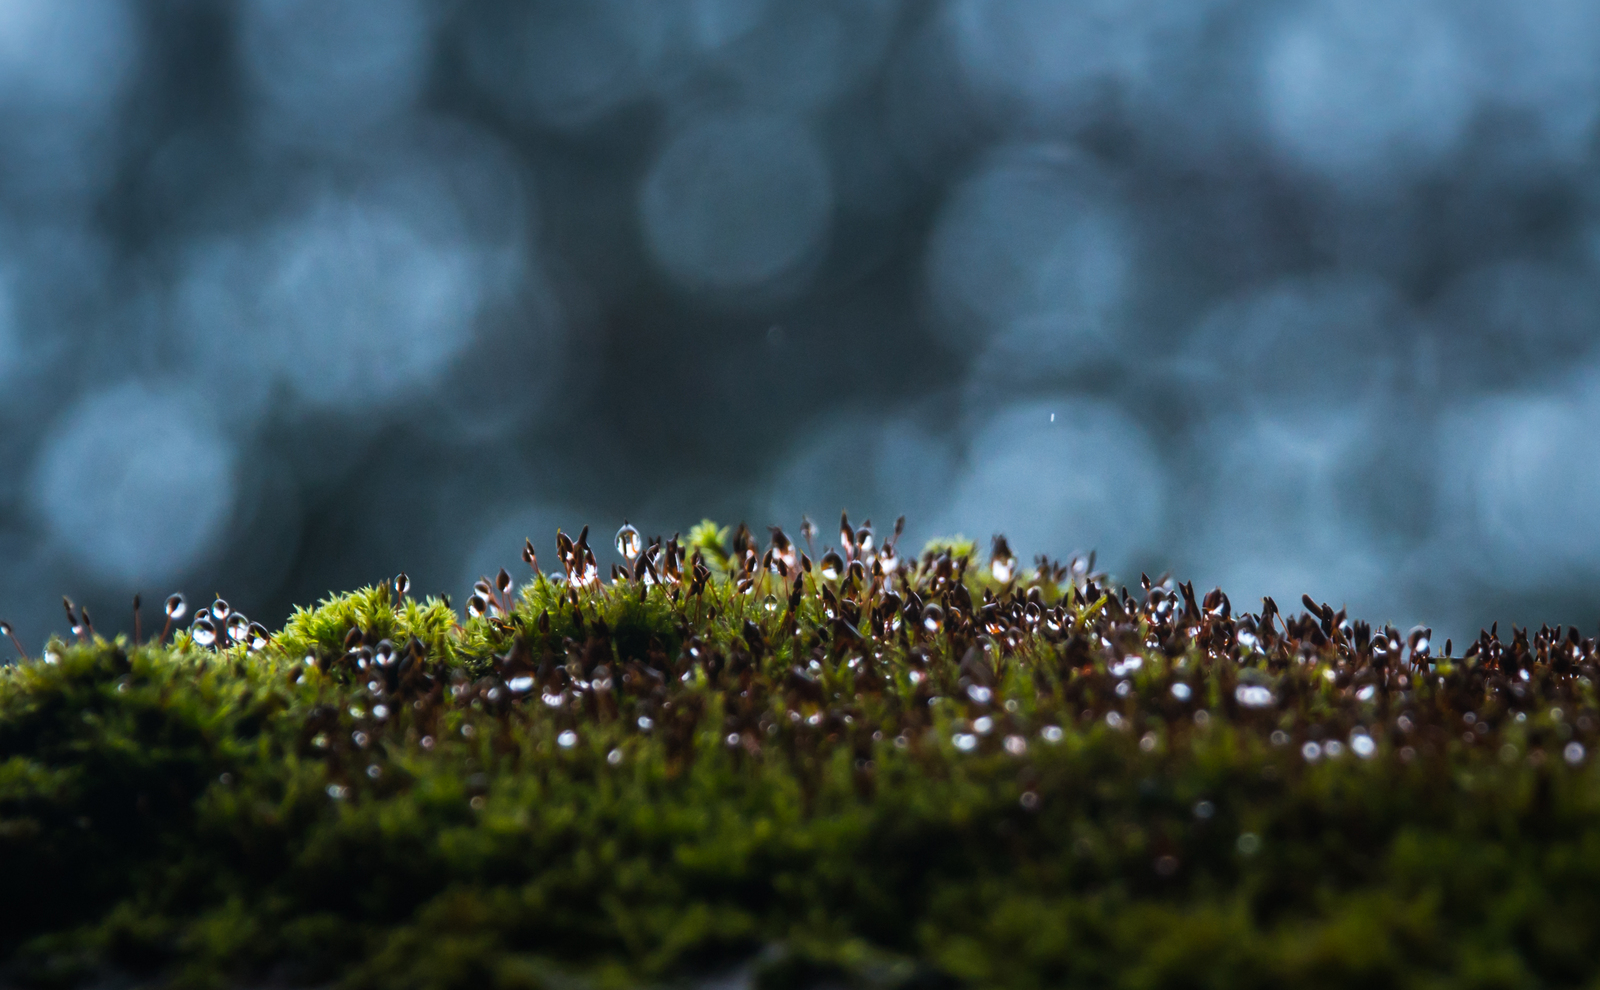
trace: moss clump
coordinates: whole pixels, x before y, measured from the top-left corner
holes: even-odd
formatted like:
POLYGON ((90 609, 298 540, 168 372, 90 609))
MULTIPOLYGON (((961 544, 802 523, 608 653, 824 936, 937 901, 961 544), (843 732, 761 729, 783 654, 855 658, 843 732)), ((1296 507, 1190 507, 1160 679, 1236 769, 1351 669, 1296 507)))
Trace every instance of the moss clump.
POLYGON ((668 985, 739 967, 759 986, 1578 986, 1600 975, 1600 795, 1594 763, 1596 643, 1560 629, 1479 639, 1462 658, 1434 658, 1424 631, 1375 630, 1308 600, 1304 614, 1234 614, 1226 597, 1163 583, 1113 593, 1083 562, 1020 571, 1004 547, 987 563, 953 542, 910 560, 856 532, 815 567, 780 533, 767 545, 709 526, 683 546, 655 544, 604 582, 584 541, 562 540, 562 575, 483 584, 460 623, 447 605, 380 584, 299 612, 260 649, 84 639, 0 673, 0 946, 7 961, 0 982, 67 987, 110 979, 171 986, 540 987, 668 985))

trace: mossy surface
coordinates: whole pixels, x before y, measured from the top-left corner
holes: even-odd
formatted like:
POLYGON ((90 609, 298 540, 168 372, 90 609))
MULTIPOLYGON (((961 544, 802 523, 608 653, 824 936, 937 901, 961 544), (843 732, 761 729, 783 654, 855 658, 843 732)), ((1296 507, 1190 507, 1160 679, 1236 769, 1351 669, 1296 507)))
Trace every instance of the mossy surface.
POLYGON ((1466 658, 1434 659, 1424 637, 1368 628, 1311 601, 1302 615, 1234 614, 1227 599, 1164 583, 1121 594, 1082 566, 994 567, 953 543, 912 560, 862 546, 808 570, 795 549, 700 527, 686 545, 648 548, 631 573, 601 582, 584 545, 563 541, 565 575, 474 595, 468 618, 379 584, 299 612, 260 649, 82 639, 0 672, 0 981, 24 985, 455 987, 684 986, 737 968, 759 986, 1484 987, 1600 986, 1600 783, 1594 764, 1596 644, 1558 629, 1479 640, 1466 658))

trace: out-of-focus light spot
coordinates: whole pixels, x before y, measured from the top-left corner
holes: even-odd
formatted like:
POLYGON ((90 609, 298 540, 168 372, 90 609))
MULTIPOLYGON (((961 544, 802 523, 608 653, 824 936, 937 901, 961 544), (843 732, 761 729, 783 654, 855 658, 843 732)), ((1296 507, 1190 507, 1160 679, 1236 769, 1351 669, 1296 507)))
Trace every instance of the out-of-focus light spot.
MULTIPOLYGON (((516 114, 555 127, 572 128, 584 126, 625 103, 649 94, 667 52, 675 10, 658 0, 585 0, 582 4, 556 1, 485 5, 476 11, 467 35, 468 62, 479 87, 516 114)), ((707 21, 716 21, 715 13, 707 12, 707 21)))
POLYGON ((270 129, 302 138, 346 140, 366 127, 404 112, 416 101, 425 80, 430 53, 431 23, 419 0, 248 0, 240 10, 240 54, 249 83, 264 103, 270 129))
POLYGON ((1444 419, 1440 465, 1442 509, 1441 532, 1460 556, 1495 587, 1516 588, 1600 576, 1600 480, 1600 399, 1595 399, 1595 375, 1592 371, 1572 383, 1566 392, 1486 399, 1460 407, 1444 419))
POLYGON ((32 483, 32 500, 52 535, 84 567, 108 583, 170 582, 202 559, 218 542, 233 513, 237 492, 236 452, 197 401, 184 391, 130 384, 89 396, 68 412, 47 437, 32 483))
POLYGON ((834 100, 875 66, 889 40, 897 0, 816 0, 801 4, 776 4, 759 24, 718 53, 716 65, 736 80, 742 103, 792 115, 814 110, 834 100))
POLYGON ((1514 4, 1485 0, 1456 6, 1473 37, 1475 58, 1480 66, 1484 103, 1498 111, 1509 111, 1535 123, 1537 130, 1518 129, 1510 138, 1512 162, 1523 162, 1540 154, 1570 161, 1589 154, 1593 127, 1600 112, 1600 6, 1585 0, 1523 0, 1514 4))
POLYGON ((127 0, 8 0, 0 5, 0 161, 0 176, 23 192, 66 191, 95 179, 104 163, 106 119, 119 102, 137 66, 141 50, 140 32, 127 0))
POLYGON ((1097 99, 1153 85, 1162 68, 1198 39, 1198 32, 1212 4, 1199 0, 1176 4, 1150 0, 1091 0, 1067 4, 1056 0, 954 0, 946 12, 945 27, 953 39, 962 72, 979 92, 1014 104, 1028 121, 1075 123, 1097 99))
POLYGON ((1194 471, 1203 482, 1180 535, 1182 564, 1205 587, 1221 585, 1236 602, 1258 602, 1264 594, 1294 602, 1304 593, 1332 602, 1347 602, 1353 607, 1393 607, 1398 570, 1396 557, 1375 541, 1373 520, 1364 517, 1359 493, 1370 439, 1388 418, 1362 406, 1339 409, 1312 407, 1294 413, 1217 416, 1192 445, 1204 458, 1194 471))
POLYGON ((640 208, 646 243, 655 262, 679 283, 693 290, 739 294, 774 288, 793 289, 792 278, 822 254, 832 220, 833 190, 827 162, 805 128, 784 118, 750 114, 727 114, 698 118, 669 141, 653 164, 640 192, 640 208))
POLYGON ((193 358, 212 381, 226 380, 232 407, 259 406, 279 383, 307 407, 356 409, 388 404, 431 386, 474 339, 481 309, 508 290, 519 273, 518 244, 501 239, 498 230, 480 231, 472 210, 461 203, 448 169, 430 169, 417 161, 397 175, 381 177, 356 192, 328 187, 314 195, 306 205, 246 239, 196 245, 190 252, 176 295, 176 314, 193 358))
POLYGON ((1395 4, 1379 0, 1304 0, 1271 31, 1260 62, 1259 90, 1267 131, 1274 145, 1298 165, 1355 191, 1432 167, 1458 144, 1475 107, 1478 85, 1476 61, 1448 5, 1429 2, 1395 4))
POLYGON ((1068 366, 1105 355, 1112 348, 1134 275, 1134 234, 1113 193, 1078 157, 1050 146, 1007 154, 955 194, 939 220, 928 258, 928 281, 940 314, 939 329, 956 345, 969 346, 972 337, 999 333, 1011 349, 1045 353, 1053 366, 1068 366))
POLYGON ((1600 292, 1593 270, 1572 270, 1521 260, 1499 262, 1464 272, 1449 284, 1432 309, 1432 323, 1440 340, 1439 357, 1447 381, 1458 386, 1472 381, 1485 386, 1514 385, 1583 357, 1593 349, 1600 326, 1600 292))
POLYGON ((1135 235, 1114 194, 1081 160, 1059 148, 1025 148, 1005 155, 956 192, 943 211, 930 248, 927 278, 942 319, 938 325, 954 345, 967 348, 973 335, 1004 335, 1015 349, 1044 351, 1056 367, 1103 355, 1111 349, 1134 276, 1135 235))
POLYGON ((1352 395, 1379 393, 1397 384, 1401 365, 1395 346, 1406 338, 1406 312, 1392 289, 1381 281, 1360 276, 1324 275, 1286 279, 1218 304, 1202 318, 1173 360, 1177 372, 1196 390, 1196 398, 1207 406, 1303 406, 1310 402, 1344 405, 1352 395))
POLYGON ((1075 552, 1094 550, 1110 569, 1128 568, 1158 549, 1165 530, 1167 486, 1163 462, 1145 430, 1115 407, 1088 399, 1064 398, 1012 405, 985 422, 972 437, 966 470, 960 475, 948 507, 933 528, 940 533, 962 532, 984 545, 991 534, 1002 531, 1021 560, 1040 553, 1063 559, 1075 552), (1055 424, 1047 421, 1050 410, 1059 413, 1055 424))

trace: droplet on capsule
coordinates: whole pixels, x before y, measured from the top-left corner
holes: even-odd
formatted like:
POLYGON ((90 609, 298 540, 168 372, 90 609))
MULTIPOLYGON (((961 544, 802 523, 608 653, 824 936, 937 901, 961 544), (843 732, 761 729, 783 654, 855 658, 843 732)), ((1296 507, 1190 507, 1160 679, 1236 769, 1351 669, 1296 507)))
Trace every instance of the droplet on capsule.
POLYGON ((217 638, 217 628, 211 619, 202 614, 196 618, 191 627, 191 637, 196 644, 202 647, 210 647, 216 644, 217 638))
POLYGON ((486 612, 488 607, 486 599, 482 596, 478 594, 471 595, 466 604, 466 611, 470 618, 481 618, 486 612))
POLYGON ((615 540, 615 546, 618 553, 631 563, 638 557, 642 549, 642 541, 639 531, 625 520, 624 525, 618 530, 615 540))
POLYGON ((842 558, 837 552, 829 550, 821 559, 819 564, 821 576, 830 581, 838 579, 844 569, 844 563, 842 558))
POLYGON ((169 619, 176 620, 181 619, 187 612, 187 604, 182 594, 173 594, 167 598, 164 607, 165 614, 169 619))

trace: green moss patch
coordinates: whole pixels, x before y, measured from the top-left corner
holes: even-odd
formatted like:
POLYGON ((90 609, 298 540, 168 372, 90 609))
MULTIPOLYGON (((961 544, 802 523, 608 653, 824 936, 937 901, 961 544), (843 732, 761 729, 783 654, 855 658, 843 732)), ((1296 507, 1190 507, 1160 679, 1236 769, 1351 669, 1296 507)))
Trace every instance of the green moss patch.
POLYGON ((685 986, 735 973, 759 987, 1504 987, 1595 986, 1600 973, 1600 788, 1595 769, 1595 642, 1565 629, 1486 634, 1460 657, 1438 656, 1425 631, 1374 629, 1308 599, 1301 614, 1236 613, 1226 597, 1167 583, 1113 590, 1082 561, 1020 568, 1000 542, 993 560, 946 542, 914 559, 853 532, 843 550, 813 562, 779 533, 768 542, 702 525, 685 544, 658 542, 604 579, 584 541, 563 540, 560 573, 487 581, 458 613, 385 582, 296 613, 269 641, 201 648, 187 632, 168 644, 87 637, 0 672, 0 980, 22 985, 327 986, 388 988, 685 986))

